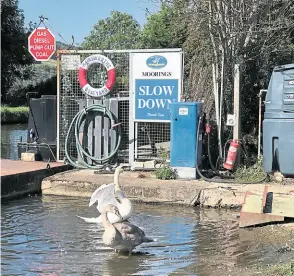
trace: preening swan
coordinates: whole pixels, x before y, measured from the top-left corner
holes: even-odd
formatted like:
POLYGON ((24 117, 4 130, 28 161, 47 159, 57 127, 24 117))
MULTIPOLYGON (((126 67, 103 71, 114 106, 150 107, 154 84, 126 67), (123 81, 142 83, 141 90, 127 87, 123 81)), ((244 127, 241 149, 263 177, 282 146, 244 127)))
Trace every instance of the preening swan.
POLYGON ((119 210, 116 206, 109 204, 103 208, 101 216, 102 222, 105 230, 102 237, 104 244, 112 248, 117 252, 127 252, 130 254, 133 249, 137 246, 145 242, 153 242, 154 240, 150 238, 146 237, 144 231, 135 225, 125 221, 113 224, 109 222, 108 218, 109 214, 114 214, 122 219, 119 210))
MULTIPOLYGON (((120 188, 119 183, 119 176, 123 171, 122 167, 118 167, 115 171, 114 176, 114 183, 106 184, 101 185, 99 188, 94 191, 91 197, 90 201, 89 206, 92 206, 97 200, 98 202, 97 208, 100 214, 107 205, 111 204, 117 207, 121 216, 111 212, 108 212, 107 217, 110 223, 114 223, 123 221, 129 219, 133 212, 133 205, 131 201, 127 198, 120 188)), ((92 223, 102 223, 101 215, 99 217, 93 218, 89 218, 81 217, 84 221, 92 223)))

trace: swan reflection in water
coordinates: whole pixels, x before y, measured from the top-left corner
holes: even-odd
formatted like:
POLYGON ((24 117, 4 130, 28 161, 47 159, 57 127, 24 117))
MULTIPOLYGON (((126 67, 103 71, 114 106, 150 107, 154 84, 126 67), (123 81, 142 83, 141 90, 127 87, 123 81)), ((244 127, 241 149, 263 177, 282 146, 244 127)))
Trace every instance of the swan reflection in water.
POLYGON ((104 244, 114 249, 115 252, 121 253, 128 252, 130 256, 133 249, 139 245, 143 243, 153 242, 153 239, 149 238, 145 235, 144 231, 135 225, 127 221, 118 222, 113 224, 108 220, 107 215, 109 213, 113 213, 120 217, 119 209, 116 206, 109 204, 103 210, 101 215, 104 228, 104 232, 102 238, 104 244))

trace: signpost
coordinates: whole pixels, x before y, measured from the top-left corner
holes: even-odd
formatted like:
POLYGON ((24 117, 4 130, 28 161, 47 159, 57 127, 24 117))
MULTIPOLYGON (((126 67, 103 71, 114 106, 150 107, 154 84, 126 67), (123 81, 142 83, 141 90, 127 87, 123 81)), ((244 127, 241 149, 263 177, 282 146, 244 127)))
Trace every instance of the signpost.
POLYGON ((43 27, 39 27, 33 31, 30 35, 28 39, 28 45, 30 54, 33 56, 36 61, 48 61, 54 53, 56 49, 56 42, 55 37, 48 28, 43 27))
POLYGON ((132 60, 132 79, 134 90, 134 121, 155 122, 170 122, 170 103, 180 101, 182 89, 182 52, 171 52, 151 53, 145 52, 147 53, 133 53, 132 60))

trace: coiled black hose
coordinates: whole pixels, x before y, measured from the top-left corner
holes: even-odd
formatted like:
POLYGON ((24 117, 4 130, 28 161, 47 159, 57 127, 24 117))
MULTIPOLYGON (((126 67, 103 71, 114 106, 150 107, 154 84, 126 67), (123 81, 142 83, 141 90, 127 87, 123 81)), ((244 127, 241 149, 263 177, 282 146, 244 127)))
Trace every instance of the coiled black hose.
MULTIPOLYGON (((257 181, 252 182, 236 181, 231 180, 227 179, 211 179, 204 176, 201 172, 198 165, 198 162, 196 162, 196 168, 197 172, 202 179, 209 182, 223 183, 240 184, 256 184, 265 181, 268 176, 268 174, 266 173, 264 173, 264 177, 261 179, 257 181)), ((202 116, 199 116, 198 122, 196 142, 196 149, 198 149, 199 141, 199 137, 201 121, 202 121, 202 116)), ((197 150, 197 154, 198 156, 198 152, 197 150)), ((195 159, 198 160, 198 159, 199 158, 195 159)))

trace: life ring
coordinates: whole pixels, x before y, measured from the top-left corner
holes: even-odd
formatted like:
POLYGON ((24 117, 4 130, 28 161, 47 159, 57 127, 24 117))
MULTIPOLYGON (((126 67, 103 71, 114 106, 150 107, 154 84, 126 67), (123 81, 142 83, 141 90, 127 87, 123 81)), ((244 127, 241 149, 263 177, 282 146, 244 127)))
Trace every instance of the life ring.
POLYGON ((79 68, 78 77, 80 86, 83 92, 87 94, 92 97, 101 97, 106 95, 110 92, 114 85, 116 78, 116 74, 114 66, 110 59, 104 56, 99 54, 95 54, 88 57, 80 64, 79 68), (90 65, 91 65, 95 63, 99 63, 103 65, 107 70, 107 74, 108 78, 105 84, 102 88, 94 88, 90 86, 87 80, 86 74, 88 69, 90 65))

